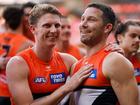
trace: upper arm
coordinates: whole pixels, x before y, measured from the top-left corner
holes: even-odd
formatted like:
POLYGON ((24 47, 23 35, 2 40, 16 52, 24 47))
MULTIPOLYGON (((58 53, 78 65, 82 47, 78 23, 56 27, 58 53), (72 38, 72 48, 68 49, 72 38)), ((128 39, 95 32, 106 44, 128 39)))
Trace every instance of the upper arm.
POLYGON ((66 66, 68 71, 70 72, 71 70, 72 65, 77 62, 77 59, 71 55, 64 53, 60 53, 61 56, 66 66))
POLYGON ((72 75, 75 67, 77 63, 77 62, 73 64, 71 68, 70 75, 72 75))
POLYGON ((103 67, 102 65, 104 75, 109 78, 112 86, 118 98, 121 105, 137 105, 138 99, 138 90, 136 81, 134 75, 133 65, 124 57, 123 56, 123 55, 122 55, 114 52, 110 54, 105 58, 105 59, 103 63, 103 67))
POLYGON ((29 69, 26 63, 23 59, 24 58, 18 57, 20 56, 16 56, 12 58, 11 58, 7 65, 6 70, 7 79, 9 88, 14 101, 16 105, 29 105, 29 102, 30 104, 33 100, 33 98, 29 87, 28 80, 28 76, 29 72, 28 74, 29 70, 28 72, 29 69))

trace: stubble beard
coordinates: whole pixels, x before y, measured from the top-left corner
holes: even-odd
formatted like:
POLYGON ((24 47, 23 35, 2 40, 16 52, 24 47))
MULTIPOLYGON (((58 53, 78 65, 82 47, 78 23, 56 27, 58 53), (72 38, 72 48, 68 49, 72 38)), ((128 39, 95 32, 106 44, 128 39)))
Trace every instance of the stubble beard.
POLYGON ((85 38, 81 37, 80 39, 82 43, 89 47, 92 47, 98 44, 99 42, 100 44, 101 38, 102 37, 99 37, 95 36, 97 37, 93 37, 85 38))

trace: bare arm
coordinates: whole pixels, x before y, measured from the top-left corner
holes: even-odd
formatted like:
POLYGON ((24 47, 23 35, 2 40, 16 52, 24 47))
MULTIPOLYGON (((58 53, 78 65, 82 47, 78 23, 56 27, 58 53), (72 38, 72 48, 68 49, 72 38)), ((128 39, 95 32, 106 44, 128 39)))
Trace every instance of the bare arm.
POLYGON ((69 54, 65 53, 60 53, 61 56, 66 66, 69 73, 71 72, 72 66, 74 64, 78 61, 75 57, 69 54))
POLYGON ((124 57, 122 57, 124 56, 114 52, 112 53, 106 57, 106 58, 103 63, 103 72, 105 75, 105 76, 109 78, 112 86, 116 94, 121 105, 138 105, 138 89, 136 81, 134 76, 134 72, 132 64, 124 57))
MULTIPOLYGON (((70 96, 70 98, 69 105, 77 105, 75 103, 74 94, 73 92, 70 96)), ((70 76, 71 75, 73 74, 73 69, 74 71, 75 65, 78 63, 74 63, 71 68, 70 76)))
POLYGON ((67 95, 68 93, 73 91, 82 81, 90 75, 90 67, 92 66, 82 68, 79 72, 78 72, 71 78, 69 82, 62 86, 51 94, 52 95, 47 96, 34 100, 33 99, 33 95, 32 97, 31 91, 28 84, 28 79, 29 69, 25 61, 20 57, 14 56, 8 63, 6 73, 7 73, 8 85, 11 93, 16 105, 57 105, 63 97, 67 95))

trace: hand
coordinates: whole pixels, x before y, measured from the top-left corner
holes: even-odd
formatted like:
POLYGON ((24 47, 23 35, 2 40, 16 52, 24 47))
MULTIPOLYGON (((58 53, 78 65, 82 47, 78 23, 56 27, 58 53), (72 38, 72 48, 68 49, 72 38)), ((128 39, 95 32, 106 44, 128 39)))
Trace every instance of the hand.
POLYGON ((120 47, 118 47, 120 46, 115 43, 109 43, 106 48, 105 51, 109 51, 116 52, 120 53, 124 55, 124 50, 120 47))
POLYGON ((6 70, 6 65, 8 62, 10 58, 11 57, 0 57, 0 69, 4 70, 5 68, 6 70))
POLYGON ((76 89, 83 81, 84 80, 91 75, 91 71, 93 67, 93 65, 89 64, 91 65, 86 65, 82 67, 71 77, 69 81, 67 81, 65 85, 66 87, 70 92, 76 89))

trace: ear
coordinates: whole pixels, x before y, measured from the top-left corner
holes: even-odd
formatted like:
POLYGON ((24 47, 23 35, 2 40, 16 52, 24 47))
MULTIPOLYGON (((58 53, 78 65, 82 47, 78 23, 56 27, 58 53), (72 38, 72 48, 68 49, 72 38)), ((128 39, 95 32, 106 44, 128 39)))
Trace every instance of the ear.
POLYGON ((118 43, 122 43, 123 39, 124 36, 120 34, 117 35, 117 40, 120 42, 118 43))
POLYGON ((32 33, 35 34, 35 26, 34 25, 30 25, 29 28, 32 33))
POLYGON ((113 27, 114 26, 110 23, 109 23, 105 26, 104 31, 107 35, 112 29, 113 27))

